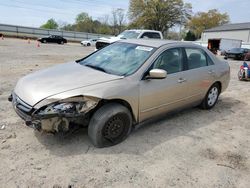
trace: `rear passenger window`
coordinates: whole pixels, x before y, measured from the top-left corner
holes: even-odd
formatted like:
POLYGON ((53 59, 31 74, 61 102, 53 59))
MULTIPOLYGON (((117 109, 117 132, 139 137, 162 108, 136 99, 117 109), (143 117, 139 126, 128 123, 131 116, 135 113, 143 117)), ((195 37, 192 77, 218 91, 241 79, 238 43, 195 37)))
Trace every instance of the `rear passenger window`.
POLYGON ((146 32, 140 37, 143 38, 153 38, 160 39, 161 37, 159 33, 150 32, 146 32))
POLYGON ((166 70, 168 74, 176 73, 182 71, 183 68, 182 63, 183 58, 182 54, 182 50, 179 48, 173 48, 175 49, 170 49, 165 51, 158 57, 154 63, 153 69, 161 69, 166 70))
POLYGON ((210 65, 214 64, 213 63, 212 61, 204 51, 200 49, 192 48, 186 48, 185 51, 186 51, 187 59, 188 69, 193 69, 203 67, 210 65))

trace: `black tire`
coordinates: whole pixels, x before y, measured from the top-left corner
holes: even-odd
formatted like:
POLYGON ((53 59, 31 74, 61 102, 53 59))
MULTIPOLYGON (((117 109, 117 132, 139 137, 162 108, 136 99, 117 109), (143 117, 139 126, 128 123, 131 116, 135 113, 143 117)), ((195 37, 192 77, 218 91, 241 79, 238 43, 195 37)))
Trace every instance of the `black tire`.
POLYGON ((90 46, 92 44, 88 43, 87 42, 87 46, 90 46))
POLYGON ((47 43, 47 41, 45 40, 40 41, 43 43, 47 43))
POLYGON ((90 139, 94 146, 98 147, 99 148, 116 145, 117 144, 121 142, 127 138, 131 131, 132 125, 132 117, 130 111, 124 106, 120 104, 116 103, 110 103, 103 106, 95 112, 90 121, 88 129, 88 134, 90 139))
POLYGON ((62 41, 59 43, 63 45, 64 43, 64 41, 62 41))
POLYGON ((216 104, 218 100, 218 98, 220 94, 220 87, 218 83, 216 83, 212 85, 209 89, 207 93, 200 106, 203 109, 209 110, 209 109, 213 108, 216 104), (217 90, 217 95, 215 95, 215 94, 217 90))

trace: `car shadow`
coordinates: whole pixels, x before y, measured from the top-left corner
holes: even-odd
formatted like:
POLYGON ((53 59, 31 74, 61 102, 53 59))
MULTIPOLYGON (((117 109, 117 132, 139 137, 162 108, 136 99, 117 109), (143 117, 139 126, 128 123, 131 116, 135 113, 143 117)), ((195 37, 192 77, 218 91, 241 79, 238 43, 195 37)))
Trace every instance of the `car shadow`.
POLYGON ((44 134, 35 131, 35 135, 39 142, 45 146, 49 150, 51 154, 63 157, 64 156, 90 154, 95 155, 102 154, 108 154, 106 155, 124 153, 132 155, 141 155, 170 140, 182 136, 191 136, 190 132, 203 127, 207 127, 218 121, 224 121, 237 111, 237 109, 247 105, 243 102, 230 97, 221 97, 219 100, 217 105, 212 109, 207 111, 196 108, 187 109, 177 113, 168 115, 142 124, 138 129, 135 129, 127 139, 121 143, 115 146, 104 148, 95 148, 90 141, 87 134, 87 128, 84 128, 65 136, 44 134))

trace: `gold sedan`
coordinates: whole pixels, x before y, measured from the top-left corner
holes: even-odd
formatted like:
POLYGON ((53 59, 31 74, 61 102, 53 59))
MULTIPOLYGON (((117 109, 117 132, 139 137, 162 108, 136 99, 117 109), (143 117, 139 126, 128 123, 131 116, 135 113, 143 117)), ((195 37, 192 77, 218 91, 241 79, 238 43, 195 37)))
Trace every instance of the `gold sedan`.
POLYGON ((84 126, 88 126, 88 134, 93 144, 97 147, 102 147, 114 145, 119 143, 126 139, 135 125, 152 118, 173 111, 192 106, 199 106, 204 109, 210 109, 215 106, 219 96, 228 86, 230 78, 230 69, 227 62, 219 60, 208 50, 200 46, 191 43, 159 40, 155 40, 134 39, 116 42, 82 59, 72 62, 59 65, 27 75, 19 80, 9 99, 12 103, 15 110, 20 117, 24 119, 27 125, 40 131, 55 132, 66 132, 74 128, 84 126))

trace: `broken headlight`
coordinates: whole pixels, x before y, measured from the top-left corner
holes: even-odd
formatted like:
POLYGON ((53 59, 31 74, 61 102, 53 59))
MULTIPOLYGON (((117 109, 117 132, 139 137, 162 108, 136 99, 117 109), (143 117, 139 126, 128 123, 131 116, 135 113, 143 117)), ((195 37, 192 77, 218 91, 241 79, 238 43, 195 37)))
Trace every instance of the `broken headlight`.
POLYGON ((79 112, 82 108, 83 107, 83 103, 76 103, 70 102, 72 103, 53 103, 39 110, 37 114, 40 115, 46 115, 59 114, 63 113, 64 114, 70 114, 79 112))
POLYGON ((92 109, 97 105, 97 101, 91 100, 85 100, 83 101, 74 102, 70 101, 66 101, 56 102, 48 105, 39 109, 36 114, 39 115, 55 115, 62 114, 60 115, 67 114, 72 114, 76 115, 84 113, 86 113, 92 109))

